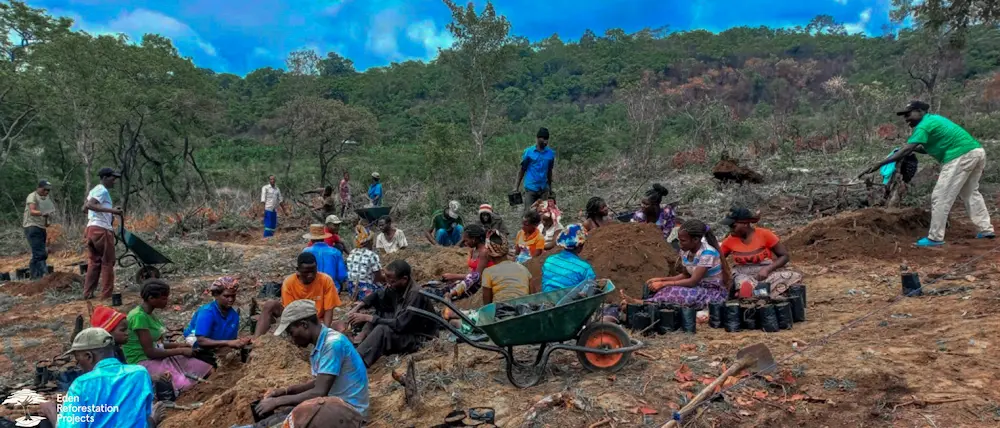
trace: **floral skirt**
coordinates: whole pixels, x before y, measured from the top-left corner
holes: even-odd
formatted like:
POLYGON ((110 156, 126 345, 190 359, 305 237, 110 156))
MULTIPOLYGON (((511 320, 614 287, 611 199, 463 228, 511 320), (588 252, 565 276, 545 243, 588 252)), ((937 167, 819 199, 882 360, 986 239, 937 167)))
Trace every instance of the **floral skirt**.
POLYGON ((702 307, 712 303, 718 303, 725 302, 727 298, 727 292, 720 284, 710 283, 701 283, 694 287, 667 286, 660 289, 650 298, 645 299, 646 302, 667 303, 680 306, 697 307, 702 307))
MULTIPOLYGON (((770 295, 775 296, 779 296, 785 293, 789 287, 800 283, 804 277, 802 273, 790 269, 782 268, 769 274, 766 281, 770 283, 770 295)), ((733 286, 736 290, 740 290, 743 284, 747 284, 752 288, 758 284, 757 273, 768 265, 754 264, 747 264, 743 265, 733 265, 733 286)))
POLYGON ((380 287, 374 284, 366 282, 361 282, 347 281, 347 293, 353 297, 355 301, 360 301, 369 295, 378 291, 380 287))

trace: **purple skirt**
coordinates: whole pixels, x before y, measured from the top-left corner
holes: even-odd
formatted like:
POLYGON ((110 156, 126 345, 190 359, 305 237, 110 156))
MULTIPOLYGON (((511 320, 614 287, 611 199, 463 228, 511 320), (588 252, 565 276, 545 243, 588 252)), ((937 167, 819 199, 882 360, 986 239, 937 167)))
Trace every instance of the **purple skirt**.
POLYGON ((171 381, 176 393, 179 393, 193 387, 198 382, 188 378, 185 374, 203 379, 212 371, 212 366, 198 359, 179 356, 174 356, 160 360, 148 359, 137 363, 146 368, 152 378, 165 373, 170 373, 171 381))
POLYGON ((694 287, 688 287, 668 286, 660 289, 651 297, 645 300, 646 302, 667 303, 681 306, 696 307, 701 307, 706 306, 710 303, 722 303, 726 301, 727 293, 724 289, 715 286, 709 287, 698 286, 694 287))

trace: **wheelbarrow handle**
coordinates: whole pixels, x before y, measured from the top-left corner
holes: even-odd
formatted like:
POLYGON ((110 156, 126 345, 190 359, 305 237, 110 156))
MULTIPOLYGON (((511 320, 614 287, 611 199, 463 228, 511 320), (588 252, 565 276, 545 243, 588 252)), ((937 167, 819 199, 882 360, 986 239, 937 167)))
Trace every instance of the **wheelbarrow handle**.
POLYGON ((419 315, 436 322, 447 329, 452 333, 472 346, 477 348, 483 350, 501 353, 506 359, 511 359, 513 356, 509 354, 503 349, 496 346, 483 344, 472 340, 459 329, 437 314, 410 305, 407 309, 419 315))
POLYGON ((476 323, 463 314, 461 310, 445 299, 432 293, 430 293, 424 290, 420 290, 420 294, 446 306, 455 314, 461 318, 464 322, 472 326, 476 326, 476 323))

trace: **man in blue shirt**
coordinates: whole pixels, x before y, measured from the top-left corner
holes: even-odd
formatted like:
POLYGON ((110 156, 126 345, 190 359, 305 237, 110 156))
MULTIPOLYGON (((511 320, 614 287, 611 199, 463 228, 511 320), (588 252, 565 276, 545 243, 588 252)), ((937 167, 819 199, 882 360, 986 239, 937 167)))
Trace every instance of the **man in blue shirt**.
POLYGON ((92 428, 155 427, 163 416, 162 404, 153 405, 154 395, 152 384, 148 371, 143 366, 122 364, 114 356, 114 338, 102 328, 89 328, 81 331, 74 339, 70 351, 85 373, 73 381, 64 397, 60 397, 59 403, 43 403, 42 412, 46 418, 55 421, 59 428, 84 427, 92 428))
POLYGON ((545 259, 542 269, 542 293, 576 286, 585 281, 596 279, 596 275, 590 264, 579 256, 588 235, 582 225, 574 224, 567 227, 560 235, 557 241, 558 245, 565 249, 561 252, 553 254, 545 259))
POLYGON ((296 345, 302 348, 315 345, 310 357, 311 371, 315 378, 309 382, 284 388, 279 388, 268 392, 256 408, 257 414, 267 414, 280 407, 294 406, 314 398, 326 396, 338 397, 361 414, 366 416, 369 405, 369 392, 367 372, 361 357, 346 336, 319 323, 315 303, 311 300, 304 299, 294 301, 284 308, 275 335, 280 335, 286 331, 296 345))
POLYGON ((551 198, 552 174, 555 158, 555 152, 548 147, 549 131, 545 128, 540 128, 536 137, 536 145, 528 148, 523 153, 520 170, 514 192, 519 192, 523 180, 526 193, 525 202, 525 210, 530 209, 537 200, 551 198))
POLYGON ((310 253, 314 255, 317 261, 317 270, 330 276, 334 281, 339 293, 348 277, 348 273, 344 255, 338 249, 326 244, 325 239, 329 238, 333 235, 326 232, 323 225, 319 224, 314 224, 310 226, 310 232, 304 235, 303 238, 311 241, 312 245, 303 249, 303 253, 310 253))
POLYGON ((372 183, 369 188, 367 195, 370 201, 372 207, 378 207, 382 205, 383 193, 382 186, 380 182, 380 174, 377 172, 373 172, 371 175, 372 179, 372 183))
POLYGON ((219 278, 213 282, 208 291, 213 296, 215 300, 198 308, 183 333, 195 350, 195 357, 217 368, 215 352, 217 348, 241 348, 249 344, 250 338, 237 339, 239 329, 240 315, 232 306, 235 302, 238 289, 238 282, 235 278, 227 276, 219 278))

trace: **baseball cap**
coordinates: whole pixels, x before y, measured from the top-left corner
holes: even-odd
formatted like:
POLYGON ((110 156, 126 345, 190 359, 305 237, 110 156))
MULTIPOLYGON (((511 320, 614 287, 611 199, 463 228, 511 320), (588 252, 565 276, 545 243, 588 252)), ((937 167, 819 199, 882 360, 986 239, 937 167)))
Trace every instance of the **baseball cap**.
POLYGON ((372 177, 377 179, 380 178, 380 174, 377 172, 373 172, 371 175, 372 177))
POLYGON ((925 112, 929 111, 930 105, 924 102, 917 100, 913 100, 908 103, 905 108, 897 112, 896 114, 901 116, 906 114, 912 111, 920 111, 925 112))
POLYGON ((288 417, 289 425, 298 428, 348 428, 361 427, 364 420, 363 416, 339 397, 326 396, 308 400, 296 406, 288 417))
POLYGON ((316 304, 313 300, 305 299, 300 299, 292 302, 284 308, 277 328, 274 335, 279 336, 287 329, 290 324, 317 315, 316 304))
POLYGON ((51 188, 51 184, 49 181, 45 180, 40 180, 38 184, 38 188, 50 189, 51 188))
POLYGON ((100 349, 110 346, 114 343, 113 337, 104 329, 95 327, 91 327, 83 330, 77 334, 72 343, 71 349, 63 354, 64 356, 77 351, 84 351, 100 349))
POLYGON ((105 167, 98 171, 98 177, 103 177, 101 178, 108 176, 121 177, 121 174, 113 169, 105 167))
POLYGON ((755 216, 749 209, 741 207, 733 207, 723 220, 719 223, 726 226, 730 226, 738 222, 755 222, 758 220, 755 216))
POLYGON ((448 217, 454 219, 458 217, 458 211, 461 206, 459 202, 455 200, 449 202, 448 207, 446 213, 448 217))
POLYGON ((341 220, 338 216, 334 215, 328 215, 325 220, 325 224, 342 224, 341 220))

